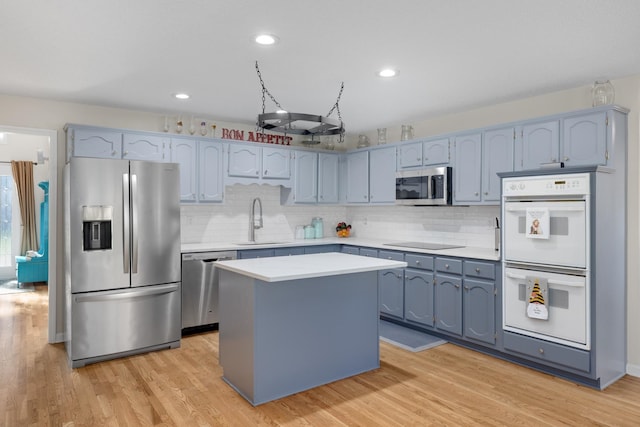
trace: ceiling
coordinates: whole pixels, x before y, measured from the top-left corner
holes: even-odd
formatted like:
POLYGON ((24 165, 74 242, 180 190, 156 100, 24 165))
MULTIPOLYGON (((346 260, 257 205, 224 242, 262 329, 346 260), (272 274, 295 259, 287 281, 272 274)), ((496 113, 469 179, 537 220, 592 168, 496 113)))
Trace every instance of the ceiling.
MULTIPOLYGON (((545 93, 591 84, 595 79, 614 79, 640 73, 640 1, 634 0, 449 0, 327 0, 321 1, 287 0, 116 0, 97 2, 82 0, 36 1, 3 1, 0 31, 0 93, 53 99, 159 113, 193 115, 203 119, 253 124, 262 108, 261 91, 254 64, 257 60, 267 88, 285 109, 294 112, 326 115, 335 103, 342 81, 345 87, 339 106, 349 134, 545 93), (253 36, 261 32, 276 34, 280 42, 269 47, 255 45, 253 36), (397 67, 399 75, 385 81, 375 73, 386 66, 397 67), (192 96, 186 102, 172 98, 172 94, 185 91, 192 96)), ((267 96, 266 112, 276 110, 267 96)))

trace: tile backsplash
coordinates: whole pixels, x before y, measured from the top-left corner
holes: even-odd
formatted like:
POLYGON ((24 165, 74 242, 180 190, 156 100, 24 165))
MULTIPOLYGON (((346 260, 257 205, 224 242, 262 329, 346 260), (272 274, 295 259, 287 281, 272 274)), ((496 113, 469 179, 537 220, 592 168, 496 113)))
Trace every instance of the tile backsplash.
POLYGON ((499 206, 438 207, 388 206, 280 205, 280 187, 267 185, 236 185, 225 188, 225 200, 223 204, 181 205, 181 225, 182 243, 231 243, 248 241, 249 232, 249 219, 251 203, 255 196, 262 200, 264 228, 256 230, 256 241, 293 241, 296 226, 310 224, 313 217, 322 217, 324 224, 324 237, 335 237, 334 228, 339 221, 346 221, 352 225, 352 235, 356 237, 408 241, 423 241, 492 248, 494 244, 494 233, 495 217, 499 216, 499 206))

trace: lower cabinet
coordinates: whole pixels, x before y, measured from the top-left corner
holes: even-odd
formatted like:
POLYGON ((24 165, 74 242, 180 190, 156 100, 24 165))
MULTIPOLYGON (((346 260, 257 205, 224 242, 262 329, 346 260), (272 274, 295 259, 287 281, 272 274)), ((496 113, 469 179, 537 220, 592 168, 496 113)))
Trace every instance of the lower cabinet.
MULTIPOLYGON (((501 314, 496 311, 499 284, 496 280, 498 263, 489 261, 480 261, 406 253, 403 258, 409 265, 404 271, 396 269, 379 271, 380 309, 381 316, 403 322, 416 327, 439 332, 463 340, 486 346, 496 347, 498 334, 495 326, 500 324, 501 314)), ((394 252, 379 251, 380 257, 386 257, 394 252)))
POLYGON ((406 268, 404 276, 404 319, 409 323, 433 327, 434 325, 434 286, 433 281, 434 277, 433 273, 410 268, 406 268))

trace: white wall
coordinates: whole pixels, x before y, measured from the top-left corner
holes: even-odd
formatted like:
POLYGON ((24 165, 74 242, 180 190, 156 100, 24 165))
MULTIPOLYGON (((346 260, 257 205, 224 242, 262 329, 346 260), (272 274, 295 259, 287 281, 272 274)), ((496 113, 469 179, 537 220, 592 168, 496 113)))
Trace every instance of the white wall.
MULTIPOLYGON (((64 123, 75 123, 154 131, 162 131, 165 116, 158 114, 51 101, 40 99, 0 95, 0 125, 56 130, 58 134, 58 181, 62 183, 62 168, 64 164, 64 123)), ((613 81, 616 91, 616 103, 630 109, 628 155, 628 324, 628 352, 629 372, 640 376, 640 310, 635 309, 640 303, 640 265, 637 261, 640 251, 640 215, 638 195, 640 154, 638 147, 640 132, 640 75, 613 81)), ((345 214, 355 225, 355 233, 377 233, 378 229, 390 234, 398 222, 402 222, 403 233, 418 229, 423 233, 434 231, 427 224, 443 223, 454 233, 457 223, 436 210, 431 215, 406 209, 384 208, 346 208, 280 207, 276 195, 266 190, 266 220, 279 225, 270 238, 281 240, 278 233, 288 233, 296 225, 318 215, 325 217, 325 229, 330 230, 331 218, 335 220, 345 214)), ((416 137, 435 135, 591 107, 590 88, 585 86, 573 89, 424 120, 414 123, 416 137)), ((222 206, 183 206, 183 242, 197 239, 198 230, 204 230, 204 239, 215 239, 229 231, 234 239, 246 239, 246 231, 241 231, 240 226, 246 224, 250 200, 259 190, 250 188, 230 189, 231 199, 227 201, 239 217, 233 221, 239 228, 233 232, 219 226, 231 217, 222 206)), ((479 208, 450 208, 455 217, 471 213, 473 219, 469 225, 462 218, 460 231, 471 231, 471 239, 481 245, 493 242, 489 224, 497 209, 479 208)), ((63 296, 61 268, 62 257, 58 257, 58 295, 63 296)), ((394 135, 400 136, 400 125, 388 129, 388 141, 394 141, 394 135)), ((64 331, 63 319, 59 317, 56 327, 58 331, 64 331)), ((58 218, 59 236, 63 235, 61 211, 58 218)), ((63 298, 58 298, 58 314, 63 312, 63 298)), ((371 141, 377 141, 375 129, 368 133, 371 141)), ((58 253, 62 253, 62 243, 60 238, 57 245, 58 253)), ((345 145, 349 148, 353 142, 352 137, 345 145)), ((62 207, 61 195, 58 195, 58 205, 62 207)))

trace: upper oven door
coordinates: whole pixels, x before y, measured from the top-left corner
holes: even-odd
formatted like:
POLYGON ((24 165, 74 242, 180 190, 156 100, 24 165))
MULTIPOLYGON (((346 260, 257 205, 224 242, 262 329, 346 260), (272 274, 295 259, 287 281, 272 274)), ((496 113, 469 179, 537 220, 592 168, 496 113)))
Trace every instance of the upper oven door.
POLYGON ((507 201, 504 205, 504 257, 506 261, 540 264, 584 269, 587 268, 587 253, 588 235, 586 203, 583 199, 574 201, 507 201))

